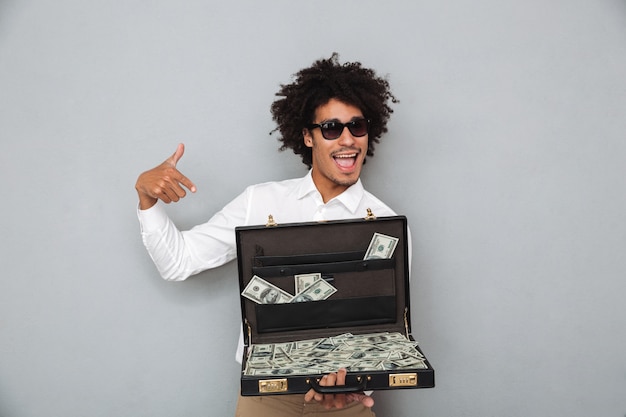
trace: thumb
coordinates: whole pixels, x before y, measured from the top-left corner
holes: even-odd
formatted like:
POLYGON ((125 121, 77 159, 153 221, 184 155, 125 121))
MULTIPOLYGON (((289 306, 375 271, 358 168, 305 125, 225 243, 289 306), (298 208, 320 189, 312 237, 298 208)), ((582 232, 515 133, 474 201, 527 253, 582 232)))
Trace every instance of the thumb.
POLYGON ((179 144, 175 153, 168 158, 167 162, 171 163, 174 166, 176 166, 178 162, 182 157, 184 153, 185 148, 183 143, 179 143, 179 144))

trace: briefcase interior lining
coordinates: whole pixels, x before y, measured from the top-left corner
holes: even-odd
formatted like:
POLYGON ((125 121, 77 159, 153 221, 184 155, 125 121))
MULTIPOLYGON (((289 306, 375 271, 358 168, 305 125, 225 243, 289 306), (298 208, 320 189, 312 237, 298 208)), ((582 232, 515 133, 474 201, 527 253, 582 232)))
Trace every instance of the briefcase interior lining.
POLYGON ((246 344, 275 343, 328 335, 330 329, 335 332, 365 333, 387 331, 410 332, 410 318, 405 322, 405 309, 409 308, 408 285, 408 270, 407 224, 405 216, 379 217, 375 220, 343 220, 279 225, 270 227, 260 226, 237 227, 237 241, 240 285, 243 290, 254 274, 294 295, 294 274, 319 272, 338 290, 328 300, 304 303, 259 305, 241 296, 246 344), (399 238, 393 259, 362 259, 375 232, 399 238))

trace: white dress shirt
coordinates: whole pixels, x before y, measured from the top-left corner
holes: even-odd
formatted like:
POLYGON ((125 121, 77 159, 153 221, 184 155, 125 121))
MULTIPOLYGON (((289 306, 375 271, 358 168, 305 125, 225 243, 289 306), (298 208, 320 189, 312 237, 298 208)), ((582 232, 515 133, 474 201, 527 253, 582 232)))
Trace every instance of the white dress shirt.
MULTIPOLYGON (((278 224, 297 222, 364 218, 369 207, 377 217, 395 215, 394 211, 363 188, 360 180, 336 197, 325 203, 315 185, 310 172, 301 178, 259 184, 250 186, 208 221, 187 231, 179 231, 166 214, 163 205, 160 201, 148 210, 138 210, 138 214, 143 242, 162 277, 167 280, 179 281, 205 270, 220 266, 236 258, 236 246, 234 229, 237 226, 266 224, 270 214, 278 224)), ((243 354, 243 344, 241 334, 236 359, 240 362, 243 354)))
POLYGON ((388 216, 396 214, 390 208, 363 188, 360 180, 341 194, 324 204, 321 195, 315 187, 310 171, 305 177, 277 182, 271 182, 249 186, 245 191, 228 204, 208 221, 187 231, 179 231, 166 214, 163 205, 160 201, 148 210, 138 210, 142 239, 160 274, 166 280, 180 281, 202 271, 220 266, 236 258, 236 249, 234 228, 238 226, 267 224, 269 214, 280 224, 295 222, 333 220, 365 217, 369 207, 376 216, 388 216))

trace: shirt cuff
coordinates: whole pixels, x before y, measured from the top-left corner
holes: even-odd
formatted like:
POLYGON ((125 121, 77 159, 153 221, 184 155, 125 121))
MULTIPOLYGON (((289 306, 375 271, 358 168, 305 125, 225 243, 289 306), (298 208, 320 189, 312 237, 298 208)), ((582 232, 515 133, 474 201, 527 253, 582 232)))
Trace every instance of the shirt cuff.
POLYGON ((142 233, 149 233, 163 230, 167 224, 169 219, 163 205, 159 200, 153 206, 145 210, 141 210, 138 205, 137 210, 137 215, 139 220, 142 233))

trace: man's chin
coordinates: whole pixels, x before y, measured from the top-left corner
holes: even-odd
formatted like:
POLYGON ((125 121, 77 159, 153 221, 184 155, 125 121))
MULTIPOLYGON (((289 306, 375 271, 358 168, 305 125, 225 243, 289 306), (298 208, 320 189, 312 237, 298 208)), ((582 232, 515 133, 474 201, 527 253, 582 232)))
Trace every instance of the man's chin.
POLYGON ((355 174, 337 176, 333 178, 333 182, 338 185, 344 186, 345 187, 349 187, 353 185, 358 181, 359 177, 359 173, 353 173, 355 174))

